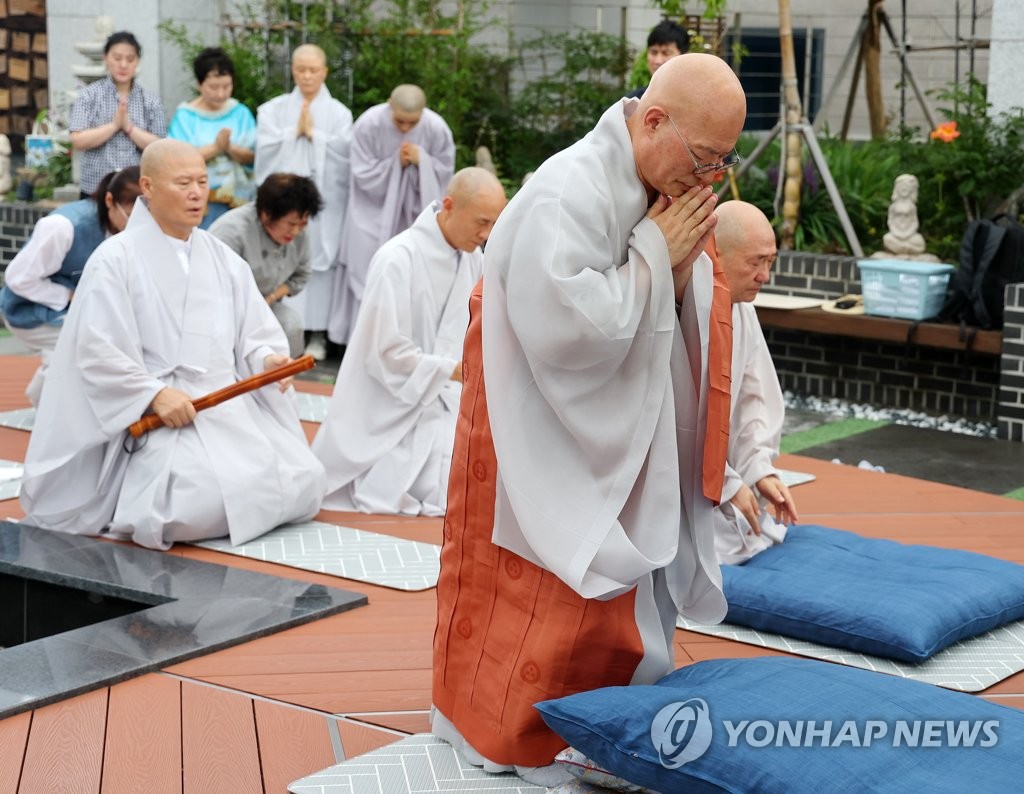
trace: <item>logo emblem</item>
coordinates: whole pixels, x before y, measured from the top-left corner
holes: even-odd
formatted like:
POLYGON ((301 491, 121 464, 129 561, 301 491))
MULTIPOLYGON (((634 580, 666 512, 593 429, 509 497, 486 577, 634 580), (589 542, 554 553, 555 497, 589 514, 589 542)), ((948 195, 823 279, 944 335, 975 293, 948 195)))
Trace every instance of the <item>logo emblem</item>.
POLYGON ((652 722, 651 733, 652 742, 659 755, 660 762, 668 769, 675 769, 702 756, 707 751, 712 739, 712 727, 707 703, 699 698, 692 698, 683 702, 670 703, 659 711, 652 722))

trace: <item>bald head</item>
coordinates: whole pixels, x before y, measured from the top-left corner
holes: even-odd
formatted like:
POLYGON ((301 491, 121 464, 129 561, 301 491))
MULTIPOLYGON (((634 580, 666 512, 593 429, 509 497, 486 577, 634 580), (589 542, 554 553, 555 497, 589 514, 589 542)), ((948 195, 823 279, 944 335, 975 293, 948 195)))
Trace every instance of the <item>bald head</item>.
POLYGON ((759 208, 752 204, 740 201, 728 201, 718 206, 715 211, 717 221, 714 232, 719 258, 729 285, 733 303, 752 301, 770 277, 770 271, 777 254, 774 230, 769 220, 759 208))
POLYGON ((422 89, 418 86, 410 84, 404 84, 394 87, 388 102, 391 110, 392 121, 397 130, 404 135, 410 132, 419 122, 426 106, 426 97, 422 89))
POLYGON ((308 43, 299 46, 292 52, 292 62, 293 66, 298 60, 309 60, 315 62, 321 66, 326 67, 327 63, 326 53, 317 45, 308 43))
POLYGON ((468 167, 457 172, 449 183, 442 204, 442 210, 438 214, 438 223, 445 238, 452 247, 462 251, 473 252, 486 241, 495 222, 506 203, 504 187, 492 173, 480 167, 468 167))
POLYGON ((746 110, 746 100, 739 80, 728 64, 718 56, 702 53, 687 53, 667 61, 654 75, 641 100, 641 112, 652 106, 661 106, 674 115, 679 114, 685 121, 694 123, 698 120, 708 120, 717 125, 728 128, 737 138, 742 128, 746 110))
POLYGON ((648 191, 676 197, 692 187, 710 183, 714 175, 713 169, 695 175, 696 166, 720 163, 734 148, 745 121, 746 99, 738 79, 726 62, 717 56, 700 53, 686 53, 666 61, 654 75, 637 108, 627 121, 638 171, 648 191))
POLYGON ((166 173, 168 169, 174 171, 197 160, 205 166, 205 162, 196 147, 183 141, 167 138, 163 138, 152 142, 143 151, 140 162, 140 178, 148 177, 153 178, 159 173, 166 173))
POLYGON ((475 166, 462 169, 453 176, 446 189, 446 195, 460 201, 473 199, 478 193, 487 193, 504 195, 504 189, 499 180, 488 170, 475 166))
POLYGON ((311 100, 315 98, 324 84, 328 73, 326 57, 324 52, 319 46, 312 44, 302 44, 293 51, 291 69, 294 82, 304 99, 311 100))
POLYGON ((412 84, 401 84, 394 88, 389 98, 389 103, 392 109, 411 114, 419 114, 426 106, 426 95, 419 86, 412 84))
POLYGON ((195 227, 199 225, 205 212, 209 189, 205 160, 195 147, 182 141, 171 139, 160 139, 148 145, 143 152, 141 160, 139 185, 150 213, 165 234, 181 239, 187 239, 195 227))

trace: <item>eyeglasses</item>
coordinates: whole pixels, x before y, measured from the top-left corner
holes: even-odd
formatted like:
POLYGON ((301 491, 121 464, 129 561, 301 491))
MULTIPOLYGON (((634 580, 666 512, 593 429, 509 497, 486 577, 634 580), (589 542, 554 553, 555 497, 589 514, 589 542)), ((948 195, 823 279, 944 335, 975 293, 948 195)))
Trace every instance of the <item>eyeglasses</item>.
POLYGON ((675 132, 694 163, 695 167, 693 171, 693 175, 700 175, 711 172, 719 173, 727 170, 735 166, 740 163, 741 159, 735 148, 729 153, 718 163, 700 163, 697 159, 692 150, 688 145, 670 116, 665 114, 675 132))

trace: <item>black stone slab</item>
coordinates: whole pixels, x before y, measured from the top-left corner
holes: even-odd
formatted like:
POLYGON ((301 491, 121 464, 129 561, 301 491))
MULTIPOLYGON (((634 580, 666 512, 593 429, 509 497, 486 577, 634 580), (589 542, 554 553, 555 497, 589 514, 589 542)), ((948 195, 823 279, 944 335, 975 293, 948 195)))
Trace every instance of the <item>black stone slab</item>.
POLYGON ((6 521, 0 523, 0 573, 146 604, 137 612, 0 650, 0 719, 253 639, 368 603, 364 594, 179 557, 130 545, 47 531, 6 521))
POLYGON ((822 460, 840 459, 843 463, 857 465, 862 459, 883 467, 889 472, 999 495, 1024 487, 1024 444, 970 436, 929 429, 892 424, 880 427, 845 438, 802 450, 798 454, 822 460))

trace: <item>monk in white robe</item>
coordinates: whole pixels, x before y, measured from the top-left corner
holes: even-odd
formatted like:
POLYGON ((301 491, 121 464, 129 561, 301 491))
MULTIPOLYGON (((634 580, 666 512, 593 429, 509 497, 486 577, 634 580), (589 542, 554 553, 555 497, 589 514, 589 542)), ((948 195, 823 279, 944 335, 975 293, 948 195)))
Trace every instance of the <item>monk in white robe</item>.
POLYGON ((481 247, 506 202, 504 189, 494 176, 480 168, 466 168, 454 176, 442 201, 426 208, 412 226, 383 245, 373 258, 362 308, 340 369, 327 417, 311 445, 328 472, 328 492, 323 506, 329 509, 412 515, 444 515, 461 386, 461 358, 468 321, 470 292, 483 275, 481 247))
POLYGON ((125 231, 102 244, 90 259, 60 336, 28 449, 21 497, 27 524, 77 534, 106 534, 160 550, 174 543, 229 535, 235 544, 252 539, 285 522, 310 518, 318 511, 325 487, 324 470, 305 442, 292 397, 274 383, 197 414, 191 400, 289 361, 285 336, 255 284, 248 265, 215 237, 199 229, 208 192, 205 162, 194 146, 167 138, 149 145, 141 160, 140 197, 125 231), (150 410, 167 425, 149 433, 133 447, 125 429, 150 410))
POLYGON ((626 99, 609 108, 586 138, 545 162, 512 200, 496 225, 486 250, 482 298, 475 291, 463 365, 464 385, 444 530, 434 650, 433 730, 490 770, 514 767, 529 780, 551 785, 544 768, 564 745, 532 708, 539 701, 601 686, 652 683, 674 667, 673 638, 679 613, 703 622, 719 622, 726 611, 713 539, 713 505, 721 493, 728 430, 729 308, 724 278, 703 252, 714 224, 712 174, 729 166, 746 113, 740 83, 722 59, 696 53, 673 58, 659 70, 642 100, 626 99))
POLYGON ((779 380, 752 302, 767 281, 777 255, 774 229, 762 211, 753 204, 732 200, 716 207, 715 241, 719 259, 729 284, 732 303, 733 333, 732 380, 730 431, 726 472, 720 506, 715 511, 715 547, 720 564, 738 564, 785 538, 786 525, 797 520, 796 507, 788 487, 781 481, 773 464, 779 453, 785 408, 779 380))
POLYGON ((292 58, 292 71, 295 87, 291 93, 274 98, 259 107, 257 115, 257 137, 254 168, 257 186, 271 173, 284 172, 312 178, 323 199, 323 210, 310 220, 307 232, 310 247, 312 275, 305 289, 296 296, 285 298, 286 303, 302 315, 306 331, 312 332, 308 352, 320 361, 326 356, 326 331, 337 308, 332 303, 334 281, 339 278, 341 234, 349 202, 352 113, 344 104, 333 98, 324 83, 328 72, 325 53, 317 45, 305 44, 295 49, 292 58))
POLYGON ((370 108, 361 115, 353 127, 351 153, 351 191, 341 244, 341 258, 344 266, 343 277, 336 282, 334 300, 337 310, 333 313, 328 332, 330 340, 338 344, 347 344, 366 288, 369 263, 379 247, 412 224, 427 206, 443 198, 445 189, 454 172, 455 148, 452 133, 444 119, 426 106, 426 98, 419 86, 403 84, 393 90, 388 102, 370 108))

